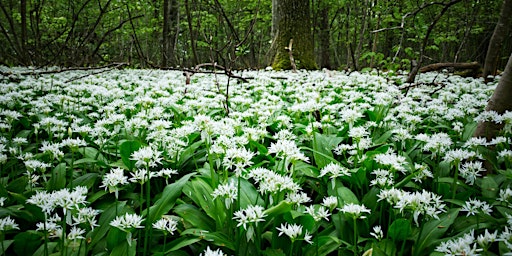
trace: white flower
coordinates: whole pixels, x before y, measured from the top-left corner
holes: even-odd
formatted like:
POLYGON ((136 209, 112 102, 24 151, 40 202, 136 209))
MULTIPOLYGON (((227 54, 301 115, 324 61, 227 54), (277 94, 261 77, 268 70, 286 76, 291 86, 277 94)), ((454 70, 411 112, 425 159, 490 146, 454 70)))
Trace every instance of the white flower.
POLYGON ((74 225, 71 229, 70 233, 68 235, 68 239, 70 240, 85 239, 85 237, 83 235, 85 234, 85 230, 75 226, 74 225))
POLYGON ((465 162, 461 167, 459 171, 459 173, 461 177, 466 179, 466 183, 470 185, 473 185, 477 177, 479 177, 482 175, 479 173, 485 172, 485 170, 482 166, 482 162, 465 162))
POLYGON ((84 223, 85 224, 89 224, 92 231, 95 227, 99 226, 97 223, 96 216, 99 215, 100 211, 89 207, 84 207, 86 208, 80 208, 77 213, 73 215, 73 224, 75 225, 84 223))
POLYGON ((116 216, 116 218, 110 222, 110 225, 126 232, 129 232, 131 229, 136 228, 143 228, 145 227, 140 224, 145 220, 140 216, 136 214, 134 214, 126 213, 125 215, 121 216, 116 216))
POLYGON ((304 155, 299 149, 295 143, 294 141, 288 140, 279 140, 275 143, 272 142, 268 150, 269 155, 270 154, 276 154, 276 158, 286 159, 291 162, 298 161, 296 160, 301 160, 305 162, 309 162, 309 158, 304 155))
POLYGON ((305 208, 305 213, 306 213, 312 216, 314 220, 318 222, 319 221, 322 219, 324 219, 327 221, 329 221, 329 217, 331 214, 327 208, 323 206, 320 206, 316 207, 313 205, 311 205, 305 208))
POLYGON ((230 205, 234 202, 238 195, 238 189, 234 181, 228 182, 230 183, 220 185, 213 191, 212 195, 214 199, 221 196, 225 198, 225 202, 226 208, 230 208, 230 205))
POLYGON ((136 151, 132 153, 131 158, 131 159, 136 161, 136 166, 140 167, 143 166, 155 167, 158 165, 156 164, 161 164, 161 160, 162 160, 160 151, 156 150, 149 146, 145 146, 136 151))
POLYGON ((223 164, 226 168, 231 169, 234 165, 235 169, 236 176, 240 176, 242 173, 243 168, 252 165, 253 163, 251 160, 255 153, 248 150, 244 148, 228 148, 223 159, 223 164))
POLYGON ((224 256, 227 254, 225 254, 219 249, 215 250, 211 250, 209 246, 207 246, 207 248, 204 252, 199 255, 202 256, 224 256))
POLYGON ((3 232, 16 229, 19 230, 19 225, 15 223, 14 219, 10 219, 12 218, 9 216, 6 217, 1 219, 0 220, 0 231, 3 232))
POLYGON ((291 225, 287 223, 283 223, 280 227, 276 228, 279 232, 280 231, 279 235, 280 237, 283 233, 284 234, 291 238, 289 239, 295 240, 298 236, 302 234, 302 225, 294 224, 291 225))
POLYGON ((237 220, 238 224, 237 227, 242 226, 247 230, 247 224, 254 223, 255 223, 256 226, 258 222, 263 222, 266 215, 264 212, 264 208, 262 206, 256 205, 250 205, 245 209, 243 209, 235 212, 234 215, 233 220, 237 220))
POLYGON ((337 198, 334 196, 323 197, 322 205, 328 208, 332 211, 338 204, 337 198))
POLYGON ((151 226, 154 228, 170 234, 172 235, 177 229, 177 224, 179 223, 175 220, 165 216, 156 222, 151 226))
POLYGON ((465 211, 468 212, 466 216, 475 215, 479 213, 482 213, 486 215, 490 215, 492 211, 492 209, 490 205, 486 202, 475 199, 468 199, 470 200, 466 201, 461 210, 461 211, 465 211))
POLYGON ((453 150, 447 151, 444 157, 444 161, 451 163, 459 163, 463 160, 470 159, 476 156, 476 153, 472 151, 470 151, 463 149, 457 149, 453 150))
POLYGON ((118 189, 117 186, 119 185, 123 185, 128 184, 128 180, 127 176, 124 175, 124 170, 118 167, 117 168, 111 169, 109 173, 105 174, 102 181, 102 185, 100 185, 100 188, 104 187, 106 191, 109 188, 110 192, 115 191, 117 195, 117 191, 118 189))
POLYGON ((286 198, 285 201, 295 204, 299 204, 298 205, 306 203, 311 201, 311 199, 306 193, 302 192, 291 192, 293 193, 288 193, 286 198))
POLYGON ((436 247, 435 251, 443 253, 446 255, 454 255, 452 256, 461 255, 481 255, 478 253, 484 250, 480 248, 477 248, 477 244, 475 242, 474 235, 474 231, 472 230, 463 236, 453 240, 449 240, 440 244, 440 245, 436 247))
MULTIPOLYGON (((347 168, 343 166, 339 165, 341 164, 331 162, 325 166, 320 170, 320 174, 319 177, 323 177, 323 176, 327 175, 331 178, 330 179, 334 180, 338 177, 346 176, 350 176, 351 174, 347 168)), ((333 181, 333 185, 334 183, 336 181, 333 181)))
MULTIPOLYGON (((129 179, 130 182, 142 184, 146 183, 148 180, 147 174, 147 170, 145 169, 138 169, 134 171, 136 172, 129 173, 133 176, 129 179)), ((153 178, 155 176, 155 172, 151 171, 149 173, 149 179, 153 178)))
POLYGON ((371 212, 371 210, 367 208, 363 205, 354 204, 352 203, 348 203, 350 204, 345 204, 343 207, 338 209, 339 210, 344 213, 347 214, 351 215, 353 219, 359 219, 357 218, 363 219, 367 217, 362 215, 365 213, 370 214, 371 212))
POLYGON ((370 232, 370 236, 371 235, 376 238, 376 239, 380 241, 381 240, 383 239, 384 235, 382 229, 380 225, 376 226, 373 227, 373 232, 370 232))
POLYGON ((485 233, 483 234, 478 235, 477 239, 477 243, 481 246, 485 248, 489 246, 489 245, 497 240, 497 232, 499 231, 495 230, 493 233, 489 233, 488 229, 485 229, 485 233))
POLYGON ((5 197, 0 197, 0 207, 3 207, 4 206, 4 202, 8 199, 5 197))

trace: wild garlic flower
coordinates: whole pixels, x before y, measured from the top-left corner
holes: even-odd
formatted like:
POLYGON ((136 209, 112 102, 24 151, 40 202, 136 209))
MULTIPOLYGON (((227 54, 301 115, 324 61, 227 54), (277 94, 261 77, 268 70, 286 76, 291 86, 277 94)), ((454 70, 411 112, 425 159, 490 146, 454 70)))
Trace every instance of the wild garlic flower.
POLYGON ((72 217, 73 221, 73 225, 84 224, 88 224, 91 228, 91 230, 95 230, 93 229, 98 226, 96 217, 98 216, 101 211, 99 210, 94 209, 90 207, 86 207, 84 208, 80 208, 72 217))
POLYGON ((68 234, 67 238, 70 240, 86 239, 85 238, 83 235, 84 235, 86 231, 83 229, 76 226, 73 226, 68 234))
POLYGON ((161 219, 154 223, 152 225, 153 228, 160 230, 167 234, 173 235, 174 233, 177 229, 178 222, 177 221, 166 216, 163 216, 161 219))
POLYGON ((222 249, 213 250, 209 248, 211 247, 207 246, 206 250, 201 253, 200 256, 225 256, 228 254, 224 254, 221 250, 222 249))
MULTIPOLYGON (((128 180, 133 183, 145 184, 148 180, 147 174, 147 170, 145 169, 138 169, 131 173, 130 173, 132 177, 128 180)), ((152 171, 150 171, 149 174, 149 179, 150 179, 154 177, 156 173, 152 171)))
POLYGON ((52 221, 47 221, 45 222, 40 222, 36 224, 36 231, 44 231, 48 232, 50 238, 62 238, 62 234, 63 232, 62 227, 58 224, 52 221))
POLYGON ((87 144, 84 139, 78 138, 75 139, 71 138, 66 138, 68 139, 64 139, 61 143, 61 146, 65 147, 66 146, 72 149, 78 149, 79 147, 83 147, 87 146, 87 144))
POLYGON ((276 154, 276 157, 281 159, 285 159, 290 162, 300 161, 309 162, 309 158, 304 155, 299 149, 295 143, 294 141, 288 140, 277 140, 277 142, 272 142, 268 150, 268 154, 276 154))
POLYGON ((3 207, 5 202, 7 199, 6 197, 0 197, 0 207, 3 207))
POLYGON ((287 193, 287 195, 285 201, 293 204, 300 205, 311 201, 311 199, 306 193, 299 191, 293 191, 295 192, 287 193))
POLYGON ((498 196, 497 201, 500 201, 505 203, 509 205, 507 206, 512 206, 512 189, 508 188, 504 189, 500 189, 499 194, 499 198, 498 196))
POLYGON ((105 174, 102 180, 102 185, 100 185, 100 188, 104 187, 106 191, 107 189, 111 192, 115 192, 116 196, 117 199, 118 195, 118 190, 119 190, 118 186, 128 184, 128 177, 124 175, 124 171, 122 168, 116 167, 118 168, 111 169, 109 173, 105 174))
POLYGON ((272 171, 261 167, 257 168, 251 169, 248 175, 248 178, 253 178, 259 186, 258 191, 263 194, 268 193, 273 193, 283 191, 298 192, 301 188, 291 177, 278 174, 272 171))
POLYGON ((335 209, 337 207, 338 203, 337 198, 334 196, 327 196, 329 197, 324 197, 321 205, 326 207, 331 211, 335 209))
MULTIPOLYGON (((279 232, 280 230, 279 236, 283 235, 284 234, 289 237, 292 241, 292 242, 296 240, 302 235, 303 231, 303 226, 301 225, 296 224, 282 223, 281 226, 276 228, 279 232)), ((312 244, 312 237, 306 229, 306 232, 304 233, 303 240, 309 243, 310 244, 312 244)))
POLYGON ((465 182, 469 185, 473 185, 476 179, 476 178, 481 176, 481 173, 485 172, 485 170, 482 166, 482 162, 465 162, 461 167, 459 170, 459 175, 467 180, 465 182))
POLYGON ((402 214, 406 212, 410 212, 413 214, 413 218, 417 226, 419 226, 419 216, 423 215, 429 218, 439 219, 438 214, 447 211, 444 209, 446 205, 442 202, 441 197, 431 192, 423 190, 422 192, 416 192, 412 193, 404 191, 403 190, 399 196, 398 201, 394 204, 394 208, 399 209, 402 214))
POLYGON ((232 179, 229 183, 220 185, 212 192, 213 199, 215 199, 218 197, 224 197, 225 200, 224 200, 226 208, 229 209, 231 204, 237 199, 238 193, 238 189, 234 181, 232 179))
POLYGON ((345 167, 340 165, 339 163, 335 163, 331 162, 325 166, 320 170, 320 174, 319 177, 328 176, 330 177, 332 184, 333 189, 335 186, 336 178, 346 176, 350 176, 351 174, 348 169, 348 168, 345 167))
POLYGON ((445 155, 443 160, 450 163, 460 163, 462 160, 471 159, 477 156, 475 152, 474 151, 470 151, 463 149, 454 149, 456 150, 451 150, 447 151, 445 155))
POLYGON ((493 243, 498 240, 497 239, 498 231, 496 230, 492 233, 490 233, 488 229, 485 229, 485 232, 482 234, 478 235, 476 240, 479 245, 484 248, 487 248, 493 243))
POLYGON ((26 200, 27 203, 35 205, 41 208, 43 212, 47 215, 50 215, 56 207, 55 202, 55 198, 52 194, 45 191, 37 191, 36 194, 32 195, 29 199, 26 200))
POLYGON ((250 160, 254 157, 255 153, 248 150, 244 148, 228 148, 223 159, 223 165, 228 169, 235 168, 235 174, 237 177, 242 175, 242 172, 244 168, 249 166, 253 164, 254 163, 250 160))
POLYGON ((377 186, 381 188, 388 188, 394 185, 395 184, 394 179, 394 175, 392 171, 384 169, 379 169, 372 170, 371 174, 375 175, 376 177, 370 181, 370 186, 377 186))
POLYGON ((407 162, 405 157, 397 155, 396 153, 391 150, 388 151, 388 152, 375 155, 374 160, 378 163, 385 166, 388 166, 397 171, 399 171, 406 174, 407 170, 403 167, 405 166, 407 162))
POLYGON ((373 232, 370 232, 370 236, 371 234, 375 239, 379 240, 379 241, 383 239, 384 237, 383 231, 380 225, 378 225, 373 227, 373 232))
POLYGON ((250 205, 245 209, 243 209, 235 212, 234 215, 233 219, 237 221, 238 223, 237 227, 242 226, 247 230, 247 224, 255 223, 253 224, 257 225, 258 222, 262 222, 265 221, 266 214, 264 213, 264 209, 262 206, 256 205, 250 205))
POLYGON ((453 143, 451 139, 448 134, 444 133, 437 133, 430 136, 425 134, 420 134, 416 135, 415 139, 418 140, 425 142, 423 149, 424 151, 428 151, 432 152, 432 157, 435 157, 444 153, 453 143))
POLYGON ((479 199, 470 199, 466 201, 461 210, 462 211, 466 211, 467 213, 468 211, 467 216, 474 215, 481 213, 485 215, 490 215, 492 211, 492 208, 487 202, 478 200, 479 199))
POLYGON ((481 255, 478 253, 484 250, 480 248, 477 248, 477 244, 475 243, 474 234, 474 230, 472 230, 463 236, 456 239, 450 240, 443 242, 438 246, 436 247, 435 251, 442 253, 446 255, 454 255, 452 256, 459 255, 481 255))
POLYGON ((152 167, 156 167, 159 163, 160 165, 162 160, 161 156, 162 152, 156 150, 149 146, 145 146, 136 151, 132 153, 131 158, 131 159, 136 161, 136 166, 138 167, 147 166, 152 167))
POLYGON ((13 218, 12 220, 10 216, 7 216, 7 217, 0 219, 0 232, 4 232, 12 230, 19 230, 19 226, 15 221, 13 218))
POLYGON ((135 214, 126 213, 125 215, 121 216, 116 216, 116 218, 110 222, 110 226, 116 227, 125 232, 130 232, 132 229, 143 228, 145 227, 140 224, 145 220, 140 216, 134 213, 135 214))
POLYGON ((348 203, 350 204, 345 204, 342 208, 338 208, 338 210, 344 213, 349 215, 354 219, 363 219, 367 217, 362 214, 368 213, 366 214, 370 214, 371 212, 371 210, 367 208, 363 205, 354 204, 352 203, 348 203))
POLYGON ((310 205, 305 208, 305 213, 311 215, 316 222, 321 221, 319 220, 324 219, 327 221, 329 221, 329 216, 332 214, 328 211, 330 210, 324 206, 320 206, 310 205))
POLYGON ((421 164, 415 163, 414 166, 415 171, 414 176, 412 179, 416 182, 422 183, 423 180, 427 178, 432 178, 434 177, 433 173, 429 170, 429 166, 425 164, 421 164))

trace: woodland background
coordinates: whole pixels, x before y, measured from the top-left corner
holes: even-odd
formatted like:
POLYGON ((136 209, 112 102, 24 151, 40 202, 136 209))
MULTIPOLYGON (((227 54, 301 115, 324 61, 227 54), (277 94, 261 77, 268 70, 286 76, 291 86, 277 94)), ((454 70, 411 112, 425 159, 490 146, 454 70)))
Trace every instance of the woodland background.
MULTIPOLYGON (((1 0, 0 9, 0 65, 15 66, 97 66, 115 62, 123 62, 137 68, 167 68, 192 67, 202 63, 216 63, 236 69, 255 69, 264 68, 272 63, 274 52, 273 40, 275 19, 279 19, 271 0, 162 0, 140 1, 100 0, 1 0)), ((360 70, 368 67, 384 69, 410 69, 412 60, 418 59, 423 41, 431 25, 448 1, 398 0, 312 0, 307 2, 316 61, 319 68, 360 70)), ((462 0, 447 9, 434 26, 426 42, 422 64, 445 62, 484 62, 488 46, 500 14, 503 1, 489 0, 462 0)), ((503 69, 508 59, 508 53, 512 52, 511 36, 507 31, 497 61, 497 69, 503 69)), ((278 5, 278 1, 274 0, 274 7, 278 5)))

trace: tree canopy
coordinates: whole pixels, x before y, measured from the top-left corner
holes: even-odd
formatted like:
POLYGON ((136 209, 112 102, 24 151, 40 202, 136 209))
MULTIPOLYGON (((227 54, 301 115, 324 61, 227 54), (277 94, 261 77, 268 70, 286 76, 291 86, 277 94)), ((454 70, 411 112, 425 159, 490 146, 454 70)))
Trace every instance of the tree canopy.
MULTIPOLYGON (((223 0, 147 1, 79 0, 75 1, 8 0, 0 2, 0 64, 11 66, 95 66, 115 62, 125 62, 134 67, 191 67, 201 63, 218 63, 231 68, 244 69, 264 68, 272 63, 274 55, 272 30, 273 14, 271 0, 249 0, 233 1, 223 0)), ((308 5, 315 60, 322 67, 337 69, 362 69, 368 67, 375 67, 383 69, 411 69, 411 60, 416 60, 423 54, 423 64, 442 62, 473 62, 484 63, 487 47, 500 13, 502 2, 490 0, 462 0, 450 7, 430 30, 429 26, 439 17, 436 17, 450 1, 370 0, 356 1, 336 0, 311 0, 308 5)), ((498 69, 503 69, 512 48, 511 40, 504 40, 501 52, 496 60, 498 69)))

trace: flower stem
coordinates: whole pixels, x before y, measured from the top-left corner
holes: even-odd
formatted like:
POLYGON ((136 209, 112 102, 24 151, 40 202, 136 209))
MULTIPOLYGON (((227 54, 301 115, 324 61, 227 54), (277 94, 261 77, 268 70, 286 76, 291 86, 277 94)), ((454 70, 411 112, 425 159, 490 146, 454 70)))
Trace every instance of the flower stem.
POLYGON ((144 248, 144 255, 147 255, 148 251, 149 244, 150 230, 150 225, 149 212, 151 204, 150 201, 150 173, 149 164, 146 164, 146 220, 145 227, 144 248))

